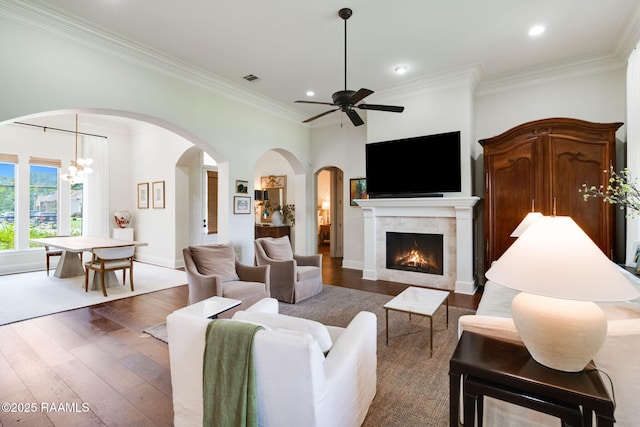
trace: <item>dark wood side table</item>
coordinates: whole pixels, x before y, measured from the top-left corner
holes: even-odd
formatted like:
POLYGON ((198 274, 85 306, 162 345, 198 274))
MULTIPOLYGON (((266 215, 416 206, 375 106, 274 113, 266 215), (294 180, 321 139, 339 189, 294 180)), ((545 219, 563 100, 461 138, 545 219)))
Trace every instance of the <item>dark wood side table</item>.
POLYGON ((277 237, 290 236, 291 230, 291 226, 287 225, 279 226, 275 226, 261 225, 255 224, 255 238, 270 237, 277 238, 277 237))
POLYGON ((461 382, 464 393, 464 426, 475 426, 476 408, 478 416, 478 424, 482 426, 482 402, 485 395, 552 415, 563 419, 563 425, 574 425, 591 426, 593 413, 595 413, 598 426, 614 426, 614 403, 610 397, 598 373, 588 368, 581 372, 569 373, 550 369, 536 362, 523 345, 464 331, 450 360, 450 426, 458 427, 461 382))

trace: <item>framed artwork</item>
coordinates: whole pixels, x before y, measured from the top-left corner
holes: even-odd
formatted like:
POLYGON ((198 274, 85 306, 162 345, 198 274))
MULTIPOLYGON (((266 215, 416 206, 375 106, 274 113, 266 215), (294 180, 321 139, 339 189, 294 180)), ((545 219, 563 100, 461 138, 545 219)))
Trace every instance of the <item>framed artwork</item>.
POLYGON ((247 214, 251 213, 251 198, 244 196, 234 196, 234 214, 247 214))
POLYGON ((237 180, 235 181, 236 193, 244 194, 248 194, 248 181, 241 180, 237 180))
POLYGON ((137 187, 138 207, 140 209, 145 209, 149 208, 149 183, 138 183, 137 187))
POLYGON ((153 198, 153 208, 165 208, 165 181, 156 181, 158 182, 153 182, 152 186, 153 198))
POLYGON ((350 206, 357 206, 359 205, 353 200, 358 199, 367 199, 368 197, 366 183, 366 178, 354 178, 350 180, 350 206))

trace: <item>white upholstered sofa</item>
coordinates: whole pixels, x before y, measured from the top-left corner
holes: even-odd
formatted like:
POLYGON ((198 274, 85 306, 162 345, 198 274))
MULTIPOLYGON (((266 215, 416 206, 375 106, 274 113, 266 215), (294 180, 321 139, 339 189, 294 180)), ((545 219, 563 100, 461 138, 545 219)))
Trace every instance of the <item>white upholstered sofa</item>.
MULTIPOLYGON (((376 342, 377 326, 376 316, 369 312, 359 312, 345 328, 326 326, 311 321, 278 314, 278 301, 272 298, 265 298, 246 310, 235 313, 233 319, 258 323, 266 327, 255 334, 253 349, 256 377, 259 425, 266 426, 348 427, 361 425, 376 393, 377 346, 376 342)), ((174 411, 174 423, 175 427, 203 425, 203 393, 202 376, 206 329, 210 319, 187 314, 180 309, 167 316, 167 324, 174 411)))
MULTIPOLYGON (((640 395, 640 300, 630 302, 612 303, 599 303, 608 318, 608 333, 604 345, 594 359, 596 366, 610 377, 613 385, 616 404, 615 417, 617 426, 628 427, 637 426, 640 419, 640 406, 637 402, 640 395)), ((488 281, 485 285, 482 297, 475 315, 468 315, 459 317, 458 330, 459 334, 466 330, 512 341, 522 342, 511 318, 511 301, 518 292, 488 281)), ((486 397, 484 405, 484 426, 561 426, 560 420, 551 416, 486 397)), ((640 280, 623 269, 625 275, 640 288, 640 280)), ((601 373, 605 386, 609 386, 609 379, 601 373)))

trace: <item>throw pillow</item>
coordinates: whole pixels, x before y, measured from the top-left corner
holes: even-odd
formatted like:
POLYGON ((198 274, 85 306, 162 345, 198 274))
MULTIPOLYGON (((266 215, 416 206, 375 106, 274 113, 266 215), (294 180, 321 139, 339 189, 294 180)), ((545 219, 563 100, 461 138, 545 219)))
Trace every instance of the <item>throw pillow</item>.
POLYGON ((235 252, 231 243, 225 244, 190 246, 189 248, 199 273, 206 275, 217 275, 221 276, 223 282, 239 280, 235 267, 235 252))
POLYGON ((241 311, 234 313, 233 320, 239 320, 253 322, 274 330, 292 330, 311 334, 318 344, 323 353, 328 352, 332 346, 332 339, 326 326, 316 321, 281 314, 241 311))
POLYGON ((276 238, 267 238, 263 241, 263 245, 268 256, 273 259, 282 261, 285 260, 289 260, 293 259, 293 254, 290 243, 289 238, 286 236, 276 238))

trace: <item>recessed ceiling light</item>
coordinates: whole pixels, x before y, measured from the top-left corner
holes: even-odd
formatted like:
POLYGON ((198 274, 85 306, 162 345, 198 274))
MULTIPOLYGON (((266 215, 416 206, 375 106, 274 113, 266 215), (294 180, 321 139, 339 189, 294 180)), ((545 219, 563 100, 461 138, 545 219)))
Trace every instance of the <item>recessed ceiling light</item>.
POLYGON ((404 74, 408 71, 408 67, 406 66, 398 66, 393 70, 398 74, 402 75, 404 74))
POLYGON ((309 89, 306 93, 306 96, 311 97, 313 97, 315 95, 314 91, 310 90, 309 89))
POLYGON ((535 25, 529 30, 528 34, 533 37, 541 34, 545 31, 545 27, 542 25, 535 25))

